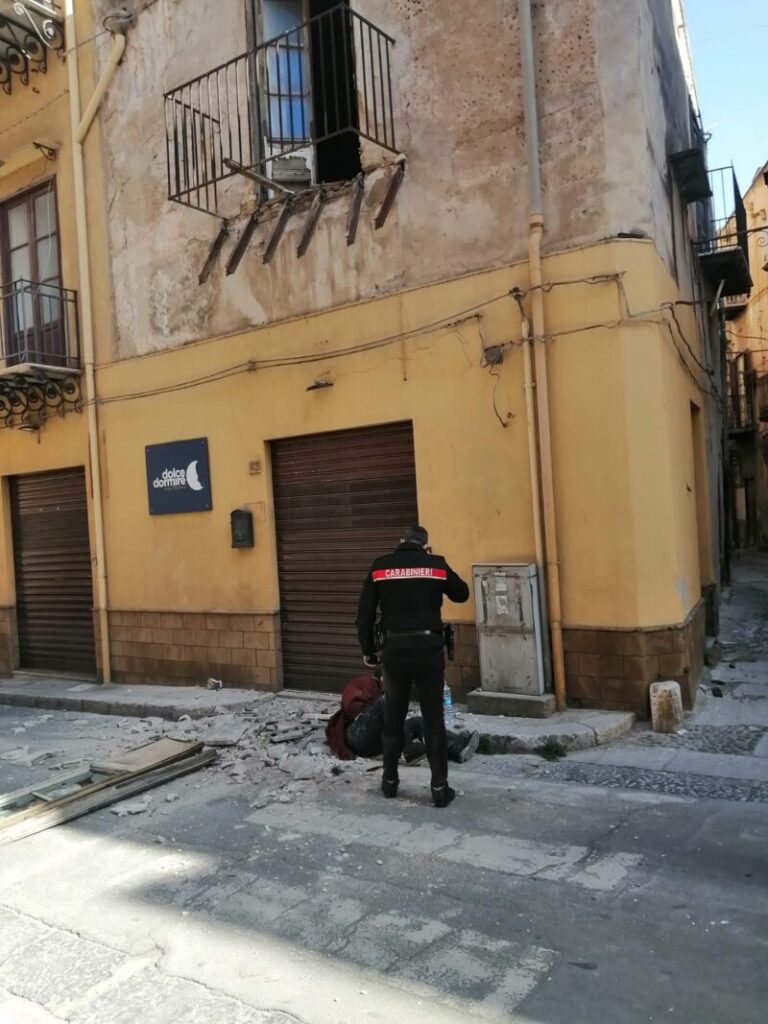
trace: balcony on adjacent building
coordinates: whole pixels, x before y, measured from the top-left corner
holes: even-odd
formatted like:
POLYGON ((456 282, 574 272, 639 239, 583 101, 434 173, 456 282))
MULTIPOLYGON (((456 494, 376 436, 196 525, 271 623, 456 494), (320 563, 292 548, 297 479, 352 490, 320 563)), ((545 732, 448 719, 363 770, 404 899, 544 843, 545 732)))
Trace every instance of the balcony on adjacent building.
POLYGON ((62 56, 65 48, 63 12, 60 5, 52 0, 0 0, 0 89, 9 96, 20 86, 34 86, 36 77, 47 72, 51 51, 62 56))
POLYGON ((724 299, 750 294, 753 282, 750 274, 747 218, 746 211, 733 168, 729 166, 709 171, 709 176, 712 199, 704 236, 697 242, 696 247, 704 274, 713 289, 724 299))
POLYGON ((757 378, 756 387, 758 418, 761 423, 768 423, 768 374, 763 374, 757 378))
POLYGON ((723 304, 724 308, 724 312, 726 320, 733 320, 743 313, 749 302, 749 294, 743 294, 726 297, 723 304))
POLYGON ((316 183, 354 180, 362 169, 361 144, 396 153, 391 63, 393 39, 344 3, 339 3, 165 94, 168 199, 217 216, 226 216, 228 189, 236 176, 256 184, 262 196, 291 194, 316 183))
POLYGON ((38 283, 23 279, 0 286, 0 426, 18 426, 28 429, 37 429, 52 412, 61 415, 81 408, 78 306, 76 292, 60 287, 56 282, 38 283))
POLYGON ((77 293, 53 283, 39 283, 17 278, 14 282, 0 286, 0 300, 3 315, 0 319, 0 377, 26 375, 60 377, 79 371, 79 334, 77 293))
POLYGON ((752 432, 755 428, 755 379, 751 364, 751 356, 749 352, 741 352, 728 360, 727 386, 728 429, 731 436, 752 432))

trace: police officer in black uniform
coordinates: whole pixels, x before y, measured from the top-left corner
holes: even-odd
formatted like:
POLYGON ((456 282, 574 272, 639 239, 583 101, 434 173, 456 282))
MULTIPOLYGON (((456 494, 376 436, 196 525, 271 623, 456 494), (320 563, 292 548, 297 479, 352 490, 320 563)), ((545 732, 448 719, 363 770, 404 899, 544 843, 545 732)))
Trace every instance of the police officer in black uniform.
POLYGON ((444 595, 457 604, 469 599, 469 586, 453 571, 442 556, 432 554, 426 529, 415 525, 407 529, 399 547, 393 552, 375 560, 364 584, 358 607, 357 628, 366 666, 373 668, 378 662, 374 633, 378 607, 385 638, 383 656, 386 709, 383 740, 383 767, 382 792, 387 798, 396 797, 399 782, 398 764, 404 745, 403 728, 407 714, 412 683, 416 686, 424 724, 427 754, 432 774, 431 786, 434 806, 445 807, 455 798, 455 792, 448 784, 446 734, 443 711, 444 665, 444 637, 441 608, 444 595))

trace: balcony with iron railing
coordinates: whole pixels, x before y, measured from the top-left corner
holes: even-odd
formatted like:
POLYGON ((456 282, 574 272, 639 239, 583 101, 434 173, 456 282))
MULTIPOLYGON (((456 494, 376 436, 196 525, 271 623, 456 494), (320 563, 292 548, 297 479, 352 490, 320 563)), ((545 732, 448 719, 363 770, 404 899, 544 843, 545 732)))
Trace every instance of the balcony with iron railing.
POLYGON ((62 416, 68 412, 81 409, 79 334, 77 293, 52 282, 41 283, 19 279, 0 287, 0 428, 15 427, 38 430, 51 413, 62 416))
POLYGON ((725 297, 723 305, 726 320, 733 320, 739 317, 745 310, 749 302, 750 294, 744 293, 725 297))
POLYGON ((396 153, 392 81, 392 38, 343 2, 332 8, 169 91, 165 96, 166 148, 169 199, 216 216, 225 216, 226 195, 230 180, 237 176, 256 183, 262 196, 291 192, 295 178, 301 179, 302 160, 307 170, 305 184, 351 180, 361 171, 361 143, 396 153))
POLYGON ((77 293, 53 283, 40 283, 19 279, 0 288, 0 377, 32 374, 39 378, 65 376, 79 371, 79 333, 77 293))
POLYGON ((47 73, 51 51, 63 57, 65 46, 63 12, 60 5, 52 0, 0 0, 0 88, 6 95, 11 95, 17 86, 34 86, 36 76, 47 73))
POLYGON ((759 423, 768 423, 768 374, 763 374, 757 378, 756 387, 756 400, 759 423))
POLYGON ((743 382, 728 394, 728 415, 729 433, 734 434, 753 431, 755 425, 753 395, 748 382, 743 382))
POLYGON ((750 274, 747 215, 733 167, 729 166, 708 171, 712 198, 704 236, 695 244, 704 274, 712 287, 723 299, 750 294, 753 281, 750 274))

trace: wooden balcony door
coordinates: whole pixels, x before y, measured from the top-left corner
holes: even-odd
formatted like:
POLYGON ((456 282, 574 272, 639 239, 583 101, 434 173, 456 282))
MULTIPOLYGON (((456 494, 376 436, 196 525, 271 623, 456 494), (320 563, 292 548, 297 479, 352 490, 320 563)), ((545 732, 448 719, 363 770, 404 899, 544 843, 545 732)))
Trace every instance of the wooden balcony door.
POLYGON ((52 180, 44 186, 17 197, 0 206, 0 245, 2 249, 3 309, 6 365, 29 363, 57 366, 66 366, 66 338, 61 293, 58 221, 54 185, 52 180))

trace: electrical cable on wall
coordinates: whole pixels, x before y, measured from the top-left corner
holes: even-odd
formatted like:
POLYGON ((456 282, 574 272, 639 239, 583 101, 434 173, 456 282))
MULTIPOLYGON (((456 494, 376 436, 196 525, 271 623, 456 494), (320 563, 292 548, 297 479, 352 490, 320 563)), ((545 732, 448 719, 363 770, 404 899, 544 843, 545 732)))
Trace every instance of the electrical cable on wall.
MULTIPOLYGON (((202 377, 158 388, 147 389, 137 392, 106 397, 98 400, 104 404, 150 397, 201 386, 245 372, 309 364, 359 354, 438 330, 442 327, 458 327, 460 323, 475 319, 481 310, 505 298, 511 297, 509 292, 486 301, 404 333, 395 334, 340 350, 285 358, 247 361, 202 377)), ((550 343, 556 339, 600 329, 611 330, 621 326, 647 324, 665 327, 682 363, 693 383, 719 405, 721 399, 719 394, 697 379, 675 337, 671 322, 666 319, 643 318, 635 315, 628 318, 590 324, 549 334, 539 341, 550 343)), ((519 347, 524 343, 522 339, 506 342, 496 347, 501 351, 519 347)), ((593 277, 579 283, 604 283, 608 278, 597 279, 593 277)), ((669 310, 671 304, 667 303, 650 312, 664 312, 669 310)), ((690 345, 683 335, 686 347, 693 353, 690 345)), ((121 361, 115 361, 104 366, 118 365, 121 361)), ((560 282, 552 282, 549 288, 556 287, 560 282)), ((146 355, 160 355, 164 353, 154 352, 146 355)), ((617 275, 609 275, 615 280, 617 275)))

